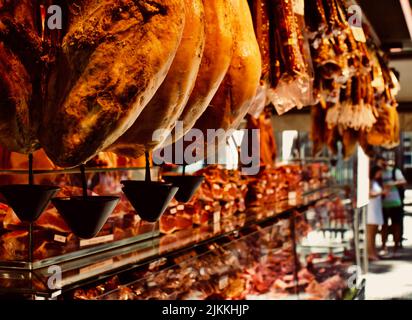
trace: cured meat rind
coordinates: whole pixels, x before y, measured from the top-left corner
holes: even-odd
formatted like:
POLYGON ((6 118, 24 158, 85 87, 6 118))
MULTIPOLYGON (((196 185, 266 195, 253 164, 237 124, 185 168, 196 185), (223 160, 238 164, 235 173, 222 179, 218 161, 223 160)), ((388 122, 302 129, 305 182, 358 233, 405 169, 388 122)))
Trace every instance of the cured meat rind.
POLYGON ((261 74, 261 56, 254 32, 252 19, 246 0, 230 0, 234 10, 239 14, 233 15, 232 26, 234 34, 234 39, 233 54, 229 69, 220 87, 209 106, 196 123, 193 128, 200 129, 206 136, 209 129, 220 130, 226 134, 232 129, 236 129, 249 110, 257 91, 259 85, 261 74))
POLYGON ((72 167, 85 162, 115 142, 124 132, 130 128, 153 96, 165 78, 178 48, 184 27, 184 3, 179 0, 142 0, 138 1, 126 0, 85 0, 78 4, 70 4, 71 17, 67 32, 63 39, 62 46, 57 56, 57 63, 49 78, 48 98, 42 114, 42 121, 39 132, 39 138, 49 157, 60 167, 72 167))
POLYGON ((152 99, 130 129, 119 139, 116 142, 110 149, 121 155, 137 158, 142 155, 146 151, 150 151, 164 141, 155 141, 153 135, 156 130, 164 130, 165 134, 172 129, 187 103, 196 81, 203 53, 205 40, 204 8, 201 0, 185 0, 185 11, 186 17, 182 40, 171 67, 165 80, 152 99))
POLYGON ((40 147, 36 137, 38 122, 37 114, 42 102, 42 79, 41 75, 44 65, 43 50, 40 38, 36 32, 35 19, 35 10, 32 0, 20 0, 18 1, 0 1, 0 123, 0 144, 9 150, 22 153, 31 153, 40 147))
POLYGON ((209 105, 220 86, 229 68, 233 53, 233 33, 231 21, 233 15, 238 13, 234 13, 230 1, 226 0, 204 0, 206 42, 200 68, 192 94, 179 119, 183 124, 183 128, 182 132, 174 132, 173 139, 168 139, 163 145, 168 145, 182 138, 193 126, 209 105))

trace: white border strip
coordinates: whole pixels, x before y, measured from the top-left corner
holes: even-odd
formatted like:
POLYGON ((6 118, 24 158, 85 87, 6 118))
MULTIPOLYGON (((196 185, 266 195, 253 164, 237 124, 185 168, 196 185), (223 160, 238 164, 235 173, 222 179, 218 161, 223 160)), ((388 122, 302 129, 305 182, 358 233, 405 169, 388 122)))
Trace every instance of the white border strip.
POLYGON ((409 33, 412 40, 412 11, 411 7, 410 2, 409 0, 400 0, 400 2, 405 18, 409 33))

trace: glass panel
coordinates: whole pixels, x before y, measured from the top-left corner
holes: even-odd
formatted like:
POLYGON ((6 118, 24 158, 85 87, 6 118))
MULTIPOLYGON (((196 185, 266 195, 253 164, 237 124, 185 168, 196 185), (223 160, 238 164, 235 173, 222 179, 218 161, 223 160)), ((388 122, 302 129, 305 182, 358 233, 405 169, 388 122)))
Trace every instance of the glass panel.
MULTIPOLYGON (((36 267, 51 264, 84 255, 133 242, 142 240, 159 235, 158 224, 150 224, 141 220, 121 190, 121 181, 131 179, 143 180, 145 170, 109 170, 87 169, 88 194, 97 195, 116 195, 121 197, 120 201, 112 214, 96 237, 90 240, 83 240, 74 235, 55 207, 50 204, 35 223, 33 231, 33 261, 36 267)), ((13 211, 3 203, 0 207, 0 265, 6 266, 18 261, 28 261, 29 255, 29 238, 28 225, 20 221, 13 211)), ((61 188, 56 197, 68 197, 82 195, 81 180, 78 170, 74 171, 65 170, 52 172, 39 173, 35 174, 35 184, 46 185, 55 185, 61 188)), ((1 173, 14 183, 27 183, 25 175, 14 172, 1 173)), ((157 170, 153 170, 153 177, 157 177, 157 170)))

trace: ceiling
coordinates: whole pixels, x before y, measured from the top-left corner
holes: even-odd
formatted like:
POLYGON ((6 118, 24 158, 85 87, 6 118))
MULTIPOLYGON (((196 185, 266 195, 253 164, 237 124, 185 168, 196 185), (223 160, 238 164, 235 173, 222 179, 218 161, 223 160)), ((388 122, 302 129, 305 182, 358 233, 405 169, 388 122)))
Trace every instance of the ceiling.
MULTIPOLYGON (((402 52, 399 52, 392 54, 394 58, 408 57, 412 58, 412 37, 409 31, 404 12, 402 9, 401 1, 408 5, 408 0, 357 0, 362 9, 364 14, 374 29, 381 42, 382 47, 385 49, 402 49, 402 52)), ((409 3, 412 7, 412 0, 409 0, 409 3)))
MULTIPOLYGON (((386 51, 395 50, 400 52, 390 52, 391 60, 391 67, 394 67, 400 74, 401 90, 397 98, 400 103, 412 103, 412 39, 401 3, 408 4, 408 0, 356 0, 361 7, 364 14, 375 32, 381 43, 381 47, 386 51)), ((412 0, 409 0, 409 5, 412 5, 412 0)), ((410 15, 412 18, 412 11, 410 15)))

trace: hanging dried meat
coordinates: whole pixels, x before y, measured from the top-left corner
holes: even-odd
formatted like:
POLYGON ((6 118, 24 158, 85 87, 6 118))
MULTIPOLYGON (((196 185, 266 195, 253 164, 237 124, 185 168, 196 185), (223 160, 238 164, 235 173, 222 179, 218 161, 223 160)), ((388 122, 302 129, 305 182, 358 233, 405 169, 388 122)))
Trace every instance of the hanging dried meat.
POLYGON ((256 117, 261 113, 266 105, 270 104, 270 102, 267 98, 267 94, 268 86, 271 80, 272 69, 272 62, 276 60, 272 55, 270 44, 270 20, 268 0, 248 0, 257 42, 259 47, 262 63, 262 71, 261 80, 256 99, 254 100, 261 106, 256 108, 252 107, 253 110, 249 113, 256 117))
POLYGON ((323 0, 307 0, 305 3, 305 12, 304 10, 306 27, 307 29, 309 38, 312 39, 316 37, 317 35, 325 33, 328 26, 328 22, 326 18, 325 10, 323 6, 323 0))
POLYGON ((314 103, 312 85, 313 87, 313 70, 309 47, 304 32, 305 28, 304 11, 304 2, 299 0, 289 1, 281 1, 269 0, 270 28, 270 36, 271 54, 274 60, 271 64, 271 87, 268 91, 268 96, 280 115, 297 106, 300 108, 314 103))
POLYGON ((234 36, 233 54, 229 69, 220 87, 209 106, 196 123, 193 128, 200 129, 206 135, 209 129, 222 129, 227 133, 229 129, 236 129, 249 110, 256 95, 261 75, 261 57, 253 28, 252 21, 248 5, 246 0, 230 0, 234 13, 232 17, 232 28, 234 36))
POLYGON ((40 141, 50 158, 58 165, 64 167, 72 167, 85 162, 115 142, 124 132, 130 128, 153 96, 165 78, 177 51, 183 32, 185 13, 183 0, 147 0, 141 1, 125 0, 121 1, 105 0, 101 1, 84 0, 69 4, 70 15, 68 27, 57 56, 57 60, 49 79, 48 98, 43 110, 39 134, 40 141))
POLYGON ((349 25, 346 16, 346 4, 341 0, 324 1, 320 0, 307 1, 306 12, 306 24, 309 32, 316 77, 315 82, 315 91, 323 111, 318 106, 313 113, 313 121, 312 138, 314 142, 316 152, 320 150, 324 140, 334 154, 338 152, 338 141, 342 142, 344 156, 348 159, 354 152, 358 141, 366 153, 371 154, 371 146, 394 146, 399 139, 399 134, 395 133, 398 127, 395 99, 391 88, 395 86, 387 62, 382 54, 371 41, 365 42, 357 35, 349 25), (325 126, 319 122, 324 115, 326 111, 325 120, 327 124, 325 132, 325 126), (394 107, 390 113, 387 108, 390 106, 394 107))
POLYGON ((233 14, 235 14, 229 0, 204 0, 205 20, 205 34, 206 41, 200 68, 194 88, 186 105, 179 119, 183 125, 183 130, 173 132, 173 138, 165 141, 164 145, 168 145, 182 138, 194 125, 209 105, 220 86, 229 68, 233 53, 233 39, 234 35, 231 22, 233 14))
POLYGON ((382 146, 388 148, 392 148, 398 145, 400 141, 399 123, 399 119, 398 112, 396 108, 386 104, 387 103, 382 103, 379 107, 378 111, 379 115, 377 122, 373 127, 371 131, 367 133, 367 141, 369 145, 376 146, 382 146))
POLYGON ((359 135, 359 131, 353 130, 354 129, 349 129, 342 132, 342 139, 343 155, 344 159, 348 159, 352 157, 356 150, 356 148, 358 141, 359 135))
POLYGON ((360 146, 363 150, 365 154, 369 156, 370 158, 374 158, 376 154, 376 153, 373 147, 368 143, 367 138, 368 133, 361 130, 360 132, 359 130, 359 137, 358 141, 360 146))
POLYGON ((318 156, 322 151, 327 142, 327 133, 332 130, 327 126, 326 117, 326 110, 319 104, 311 107, 311 133, 310 137, 313 144, 312 150, 313 156, 318 156))
POLYGON ((185 0, 185 26, 182 39, 178 50, 166 78, 151 101, 146 107, 130 129, 109 148, 119 154, 134 158, 139 158, 146 151, 150 151, 163 142, 159 136, 159 140, 155 140, 154 133, 158 130, 164 130, 165 139, 168 133, 174 126, 176 121, 185 107, 192 92, 198 73, 203 53, 205 38, 204 10, 202 0, 185 0))
POLYGON ((330 130, 327 131, 326 136, 326 143, 328 148, 333 155, 337 155, 339 152, 339 142, 343 141, 342 140, 342 136, 338 127, 336 127, 338 126, 334 127, 330 130))
POLYGON ((271 57, 270 46, 270 27, 268 5, 268 0, 254 0, 250 5, 251 9, 254 28, 262 59, 262 78, 263 82, 269 82, 270 80, 271 57))
POLYGON ((43 65, 41 39, 37 33, 36 24, 36 11, 32 0, 20 0, 18 1, 0 1, 0 128, 0 144, 12 151, 23 153, 29 153, 35 151, 39 146, 36 134, 38 122, 37 115, 42 103, 42 81, 41 73, 43 65))
POLYGON ((252 145, 252 143, 259 143, 260 147, 260 163, 261 167, 270 167, 274 165, 276 160, 277 154, 277 146, 271 119, 272 115, 271 110, 266 109, 257 119, 252 116, 248 116, 246 128, 250 130, 259 130, 259 135, 258 137, 259 141, 255 142, 251 141, 252 137, 251 135, 245 136, 244 139, 249 139, 248 146, 252 145))
POLYGON ((369 75, 354 77, 346 83, 346 88, 342 92, 341 99, 333 107, 329 108, 326 120, 329 127, 339 126, 345 129, 349 128, 356 130, 362 130, 369 131, 376 122, 376 116, 375 118, 376 111, 374 106, 373 91, 371 84, 371 80, 369 75))

